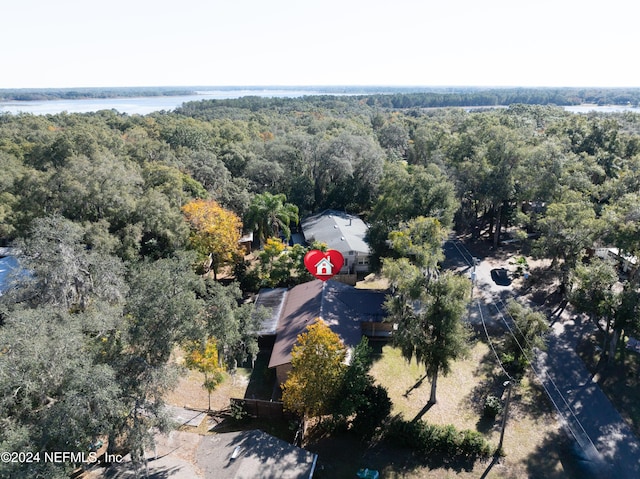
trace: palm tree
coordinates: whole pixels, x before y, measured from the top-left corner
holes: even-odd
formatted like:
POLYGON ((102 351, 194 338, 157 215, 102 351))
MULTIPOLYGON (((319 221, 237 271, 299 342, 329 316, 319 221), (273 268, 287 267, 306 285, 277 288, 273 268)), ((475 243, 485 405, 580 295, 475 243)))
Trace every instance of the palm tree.
POLYGON ((278 194, 274 195, 268 192, 254 196, 247 212, 245 224, 257 232, 258 237, 263 244, 268 237, 278 237, 282 234, 288 240, 291 234, 290 225, 292 223, 297 224, 299 220, 298 213, 298 207, 290 203, 286 203, 286 195, 282 194, 278 194))

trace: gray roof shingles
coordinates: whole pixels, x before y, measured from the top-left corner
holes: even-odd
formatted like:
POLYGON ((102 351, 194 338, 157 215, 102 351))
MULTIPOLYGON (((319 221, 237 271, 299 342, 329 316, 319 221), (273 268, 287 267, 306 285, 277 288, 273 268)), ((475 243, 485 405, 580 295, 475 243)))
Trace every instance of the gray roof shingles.
POLYGON ((342 212, 333 210, 326 210, 321 213, 305 218, 301 224, 305 239, 309 243, 316 241, 327 244, 328 248, 339 251, 346 257, 351 250, 365 256, 370 254, 370 248, 365 239, 368 229, 367 225, 359 217, 342 212))

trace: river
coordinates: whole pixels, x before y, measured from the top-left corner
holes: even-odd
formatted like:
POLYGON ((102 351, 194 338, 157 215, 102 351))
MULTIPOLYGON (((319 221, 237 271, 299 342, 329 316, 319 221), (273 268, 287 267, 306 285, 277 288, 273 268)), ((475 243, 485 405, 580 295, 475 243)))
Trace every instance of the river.
MULTIPOLYGON (((14 101, 0 102, 0 113, 6 112, 15 114, 23 112, 39 115, 50 114, 55 114, 63 112, 74 113, 85 113, 112 109, 121 113, 145 115, 157 111, 171 111, 187 102, 211 99, 232 99, 246 96, 275 97, 286 97, 293 98, 308 95, 345 95, 362 94, 362 92, 337 93, 335 88, 303 88, 298 89, 294 88, 245 88, 215 89, 199 91, 192 95, 176 96, 156 96, 92 99, 57 100, 41 101, 14 101)), ((578 105, 565 107, 565 110, 576 113, 587 113, 592 111, 606 113, 629 111, 640 113, 640 108, 628 106, 606 105, 578 105)), ((367 94, 383 93, 368 90, 367 94)))
POLYGON ((242 89, 226 89, 197 91, 195 95, 129 97, 113 98, 34 101, 14 101, 0 102, 0 112, 42 114, 55 114, 63 112, 74 113, 83 113, 114 109, 121 113, 145 115, 157 111, 171 111, 187 102, 214 99, 230 99, 248 96, 271 97, 301 97, 307 95, 336 94, 320 89, 289 89, 267 88, 255 89, 246 88, 242 89))

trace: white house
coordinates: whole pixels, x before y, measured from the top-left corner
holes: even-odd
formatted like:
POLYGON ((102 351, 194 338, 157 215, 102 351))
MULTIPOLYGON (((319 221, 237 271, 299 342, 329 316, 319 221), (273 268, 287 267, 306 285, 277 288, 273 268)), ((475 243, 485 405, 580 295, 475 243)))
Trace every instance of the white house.
POLYGON ((369 271, 369 258, 371 254, 371 250, 365 239, 369 227, 357 216, 334 210, 326 210, 320 213, 305 218, 301 223, 301 227, 306 243, 310 244, 316 241, 327 244, 328 249, 338 250, 342 255, 345 261, 339 274, 355 274, 369 271))
POLYGON ((638 263, 638 258, 635 256, 621 252, 619 248, 611 247, 595 248, 595 255, 602 259, 609 260, 620 266, 624 273, 632 273, 637 269, 638 263))

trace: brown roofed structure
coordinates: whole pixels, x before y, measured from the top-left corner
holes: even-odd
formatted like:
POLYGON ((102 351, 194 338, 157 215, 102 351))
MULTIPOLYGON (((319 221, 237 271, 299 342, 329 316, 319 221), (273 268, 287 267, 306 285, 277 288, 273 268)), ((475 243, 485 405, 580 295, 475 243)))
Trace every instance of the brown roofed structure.
POLYGON ((358 344, 362 336, 361 322, 381 322, 383 318, 382 305, 384 301, 384 293, 372 290, 357 289, 349 285, 330 280, 325 282, 315 280, 294 287, 288 292, 279 323, 275 342, 269 365, 270 369, 291 363, 291 352, 300 334, 311 324, 320 318, 340 337, 347 347, 351 348, 358 344))
POLYGON ((323 282, 319 280, 315 280, 294 287, 288 292, 279 322, 274 346, 269 363, 269 369, 291 362, 291 351, 297 340, 298 335, 305 331, 306 327, 314 322, 320 315, 321 297, 323 282))

